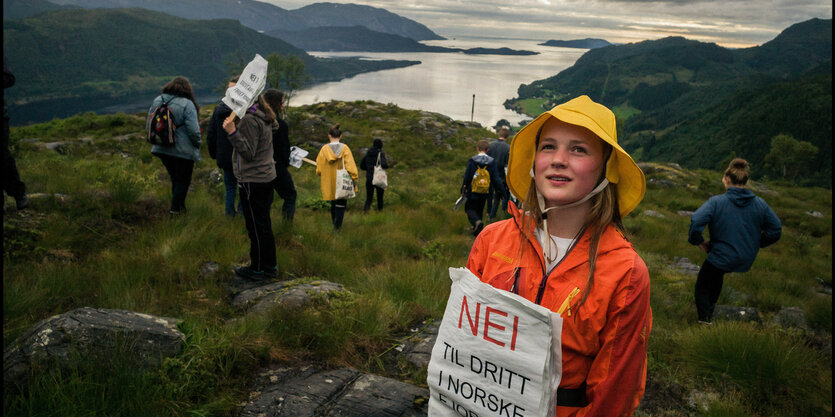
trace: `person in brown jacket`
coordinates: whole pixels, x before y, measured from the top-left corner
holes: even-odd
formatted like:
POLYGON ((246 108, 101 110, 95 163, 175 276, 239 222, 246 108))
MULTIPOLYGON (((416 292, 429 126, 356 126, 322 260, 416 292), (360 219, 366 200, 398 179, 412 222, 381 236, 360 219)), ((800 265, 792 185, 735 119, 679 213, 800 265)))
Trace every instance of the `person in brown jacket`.
POLYGON ((273 190, 271 182, 276 178, 275 164, 273 160, 273 150, 271 126, 275 120, 275 113, 262 93, 254 105, 248 109, 236 126, 231 117, 225 120, 223 126, 233 147, 232 158, 232 165, 239 187, 243 213, 250 241, 250 265, 235 268, 235 273, 245 278, 260 280, 275 277, 277 271, 275 242, 271 225, 270 210, 273 199, 273 190))

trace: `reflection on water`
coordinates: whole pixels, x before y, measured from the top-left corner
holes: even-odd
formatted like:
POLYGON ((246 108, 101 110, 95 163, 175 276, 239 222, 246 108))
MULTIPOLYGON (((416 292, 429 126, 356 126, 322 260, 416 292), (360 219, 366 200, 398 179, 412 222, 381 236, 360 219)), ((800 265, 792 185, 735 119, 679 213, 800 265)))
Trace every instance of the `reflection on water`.
MULTIPOLYGON (((528 117, 503 108, 504 100, 516 97, 519 85, 552 76, 569 67, 587 50, 538 46, 541 41, 488 38, 460 38, 451 40, 425 41, 426 44, 458 48, 488 47, 493 48, 505 47, 535 51, 541 54, 527 56, 471 55, 460 53, 400 53, 312 52, 314 56, 327 57, 361 56, 373 59, 420 60, 421 64, 407 67, 362 74, 336 82, 323 83, 298 92, 289 104, 301 105, 330 100, 372 100, 384 103, 393 103, 403 108, 423 110, 440 113, 458 120, 472 120, 487 126, 492 126, 501 118, 516 124, 528 117)), ((9 106, 10 125, 22 125, 69 117, 81 112, 91 111, 102 114, 121 112, 132 113, 146 111, 158 92, 117 99, 65 99, 31 105, 9 106)), ((223 94, 215 92, 197 92, 198 105, 218 103, 223 94)))
POLYGON ((505 109, 503 105, 505 100, 516 97, 519 85, 555 75, 575 62, 587 49, 558 48, 535 45, 542 41, 526 40, 484 39, 462 39, 424 42, 433 45, 462 48, 483 47, 497 48, 505 46, 510 48, 537 51, 540 55, 520 56, 486 55, 468 55, 461 53, 368 53, 346 52, 310 52, 314 56, 329 57, 361 56, 370 59, 381 59, 420 60, 421 64, 408 67, 362 74, 345 80, 317 85, 299 92, 292 100, 291 105, 299 105, 331 100, 372 100, 384 103, 393 103, 404 108, 425 110, 444 114, 458 120, 473 120, 490 127, 503 118, 515 124, 530 117, 505 109))

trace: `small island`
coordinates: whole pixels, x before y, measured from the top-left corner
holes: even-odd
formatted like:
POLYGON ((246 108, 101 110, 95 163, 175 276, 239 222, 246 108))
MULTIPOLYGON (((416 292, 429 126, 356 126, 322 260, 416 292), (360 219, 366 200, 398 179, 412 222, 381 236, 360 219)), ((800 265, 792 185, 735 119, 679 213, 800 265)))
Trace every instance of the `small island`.
POLYGON ((595 49, 611 45, 613 44, 603 39, 589 38, 574 40, 549 40, 538 45, 558 47, 578 48, 585 49, 595 49))

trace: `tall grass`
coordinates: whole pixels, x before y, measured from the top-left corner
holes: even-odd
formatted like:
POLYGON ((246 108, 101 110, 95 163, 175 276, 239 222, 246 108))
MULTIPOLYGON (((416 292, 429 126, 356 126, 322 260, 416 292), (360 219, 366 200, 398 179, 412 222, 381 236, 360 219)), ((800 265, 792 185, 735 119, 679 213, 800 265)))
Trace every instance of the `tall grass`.
MULTIPOLYGON (((4 396, 4 411, 17 415, 233 415, 253 374, 264 365, 314 362, 360 369, 422 383, 425 373, 385 361, 386 354, 416 327, 442 316, 450 287, 447 268, 464 266, 473 241, 465 213, 452 211, 467 158, 473 154, 475 141, 494 134, 488 130, 464 127, 437 117, 380 104, 329 102, 291 110, 290 120, 299 120, 304 110, 343 124, 346 141, 359 159, 359 148, 370 146, 372 137, 384 137, 385 151, 398 161, 390 170, 385 209, 363 213, 364 187, 349 203, 342 231, 335 233, 330 222, 329 203, 320 200, 319 179, 311 166, 291 170, 298 193, 298 208, 293 223, 281 220, 279 199, 273 204, 272 215, 280 277, 306 282, 321 279, 343 284, 345 291, 302 308, 277 307, 263 315, 247 315, 229 303, 233 267, 247 262, 249 245, 243 219, 223 216, 223 184, 210 179, 214 163, 203 150, 204 161, 196 163, 186 214, 169 219, 170 182, 161 164, 138 137, 120 142, 111 137, 141 131, 144 118, 134 115, 84 116, 11 130, 18 164, 29 191, 69 195, 69 199, 46 198, 35 201, 29 211, 4 215, 4 347, 41 319, 82 306, 125 309, 183 319, 180 328, 187 337, 182 351, 158 369, 146 371, 130 366, 129 356, 114 355, 111 362, 93 363, 81 360, 61 372, 35 374, 19 393, 4 396), (63 155, 21 140, 34 137, 52 141, 94 137, 94 145, 71 144, 63 155), (434 134, 424 133, 419 120, 428 126, 439 124, 451 151, 434 145, 434 134), (208 261, 220 265, 217 273, 201 272, 208 261), (366 107, 367 117, 356 117, 352 109, 366 107)), ((831 411, 831 357, 820 355, 820 346, 831 340, 831 297, 815 292, 819 281, 831 283, 831 191, 768 184, 777 194, 762 195, 784 221, 783 239, 762 251, 750 272, 728 274, 720 302, 757 307, 766 323, 781 307, 802 307, 814 335, 779 330, 766 325, 716 324, 709 328, 696 327, 693 294, 694 277, 672 269, 673 257, 685 257, 699 265, 706 255, 686 242, 689 218, 675 212, 695 209, 716 190, 720 173, 666 168, 648 176, 680 182, 678 187, 649 186, 643 203, 625 221, 627 233, 650 270, 653 328, 649 341, 649 373, 682 387, 717 394, 703 415, 821 415, 831 411), (806 214, 811 209, 825 214, 822 219, 806 214), (663 219, 645 214, 647 209, 662 213, 663 219)), ((322 134, 295 133, 291 123, 291 139, 316 154, 304 140, 325 140, 322 134)))

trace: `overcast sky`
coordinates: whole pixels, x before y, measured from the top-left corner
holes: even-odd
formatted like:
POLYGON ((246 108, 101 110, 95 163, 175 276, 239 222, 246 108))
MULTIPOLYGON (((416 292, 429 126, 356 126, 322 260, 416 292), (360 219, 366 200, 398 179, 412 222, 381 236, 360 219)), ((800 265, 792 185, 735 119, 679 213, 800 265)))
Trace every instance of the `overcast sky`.
MULTIPOLYGON (((626 43, 672 36, 680 36, 733 48, 759 45, 772 39, 790 25, 813 18, 832 19, 832 4, 831 0, 572 0, 329 0, 336 3, 352 3, 378 7, 422 23, 439 35, 449 38, 460 36, 495 36, 541 40, 562 39, 602 38, 614 43, 626 43)), ((301 0, 260 0, 291 10, 316 2, 301 0)))

